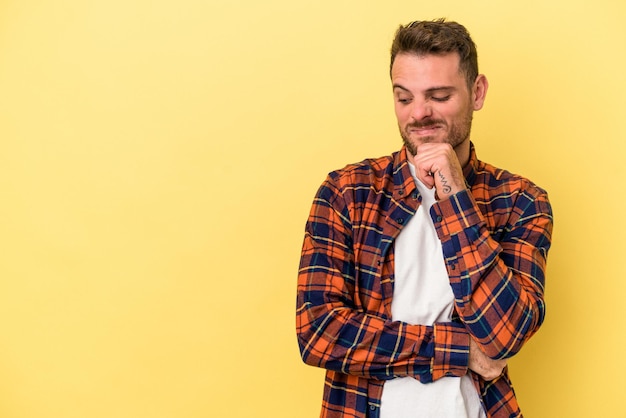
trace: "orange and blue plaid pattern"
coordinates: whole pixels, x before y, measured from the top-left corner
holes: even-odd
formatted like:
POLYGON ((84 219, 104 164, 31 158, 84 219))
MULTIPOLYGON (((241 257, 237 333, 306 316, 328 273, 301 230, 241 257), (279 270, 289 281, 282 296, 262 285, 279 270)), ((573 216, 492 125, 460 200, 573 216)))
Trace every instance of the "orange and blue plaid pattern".
MULTIPOLYGON (((545 314, 544 291, 546 261, 552 233, 552 212, 546 192, 526 179, 479 161, 472 144, 470 161, 464 169, 468 189, 433 205, 430 214, 442 244, 444 258, 455 299, 455 314, 452 322, 424 326, 392 321, 391 311, 394 277, 394 240, 420 204, 420 197, 410 173, 405 147, 388 157, 366 160, 329 174, 317 193, 307 222, 298 278, 296 325, 301 355, 304 362, 327 370, 325 382, 321 417, 378 417, 384 380, 409 375, 427 384, 444 376, 461 376, 468 373, 469 337, 473 337, 490 357, 499 359, 513 356, 542 324, 545 314)), ((470 371, 488 417, 520 417, 521 413, 506 370, 498 379, 487 382, 470 371)))

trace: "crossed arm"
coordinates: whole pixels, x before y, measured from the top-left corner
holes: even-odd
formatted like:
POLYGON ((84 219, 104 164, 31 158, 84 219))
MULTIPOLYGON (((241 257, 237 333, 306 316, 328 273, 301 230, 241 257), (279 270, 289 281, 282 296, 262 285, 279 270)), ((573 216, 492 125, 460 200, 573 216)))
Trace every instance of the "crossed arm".
POLYGON ((380 297, 375 293, 361 294, 370 291, 357 284, 357 269, 361 268, 355 259, 351 219, 338 187, 330 178, 321 188, 310 215, 304 240, 298 284, 297 334, 303 360, 308 364, 344 373, 379 379, 408 376, 427 382, 446 376, 463 376, 470 368, 487 380, 498 377, 508 358, 515 354, 542 324, 545 311, 543 293, 545 264, 552 225, 550 208, 545 194, 519 194, 510 210, 510 220, 499 233, 498 239, 494 238, 470 191, 462 190, 435 204, 431 210, 431 216, 440 237, 454 295, 459 321, 430 325, 413 325, 393 320, 363 308, 363 299, 380 297))

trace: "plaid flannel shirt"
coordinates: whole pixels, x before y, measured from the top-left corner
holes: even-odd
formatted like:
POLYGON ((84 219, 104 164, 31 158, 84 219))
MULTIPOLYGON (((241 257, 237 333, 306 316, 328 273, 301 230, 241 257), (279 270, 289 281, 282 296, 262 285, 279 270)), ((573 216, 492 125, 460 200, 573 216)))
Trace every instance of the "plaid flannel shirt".
POLYGON ((441 242, 446 266, 455 300, 455 313, 452 322, 427 325, 414 325, 392 320, 391 307, 394 278, 394 240, 420 205, 420 197, 409 169, 406 147, 388 157, 366 160, 329 174, 317 193, 307 222, 298 278, 296 324, 301 357, 305 363, 326 369, 321 417, 378 417, 384 381, 397 377, 411 376, 425 383, 447 376, 471 374, 488 417, 520 417, 521 413, 506 369, 499 378, 488 382, 468 370, 469 337, 473 337, 491 358, 500 359, 512 357, 540 327, 545 315, 544 276, 552 229, 552 213, 546 192, 526 179, 479 161, 472 143, 470 161, 463 169, 468 189, 433 204, 430 214, 441 242))

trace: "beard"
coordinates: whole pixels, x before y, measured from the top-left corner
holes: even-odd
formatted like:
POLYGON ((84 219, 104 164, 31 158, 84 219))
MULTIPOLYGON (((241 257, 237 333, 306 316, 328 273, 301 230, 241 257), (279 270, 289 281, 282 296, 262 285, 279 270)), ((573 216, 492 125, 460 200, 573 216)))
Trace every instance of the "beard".
POLYGON ((405 128, 399 127, 400 133, 407 150, 414 156, 416 155, 418 146, 423 143, 435 142, 448 143, 454 148, 463 143, 468 139, 470 134, 473 116, 473 112, 469 111, 466 115, 454 121, 449 126, 445 120, 428 118, 423 120, 406 125, 405 128), (447 135, 441 139, 435 136, 427 136, 412 140, 410 136, 410 129, 417 128, 426 128, 432 126, 443 126, 447 131, 447 135))

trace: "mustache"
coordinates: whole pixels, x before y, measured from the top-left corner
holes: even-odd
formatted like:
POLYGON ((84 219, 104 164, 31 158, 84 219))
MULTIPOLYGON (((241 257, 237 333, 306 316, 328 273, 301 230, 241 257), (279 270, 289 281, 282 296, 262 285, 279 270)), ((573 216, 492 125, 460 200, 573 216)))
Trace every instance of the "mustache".
POLYGON ((407 125, 407 128, 416 128, 418 129, 431 127, 437 125, 442 125, 446 126, 446 122, 444 120, 432 119, 425 119, 423 120, 414 122, 407 125))

